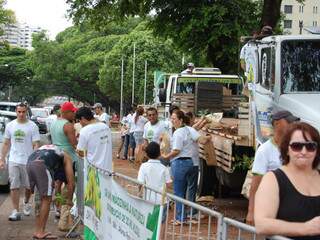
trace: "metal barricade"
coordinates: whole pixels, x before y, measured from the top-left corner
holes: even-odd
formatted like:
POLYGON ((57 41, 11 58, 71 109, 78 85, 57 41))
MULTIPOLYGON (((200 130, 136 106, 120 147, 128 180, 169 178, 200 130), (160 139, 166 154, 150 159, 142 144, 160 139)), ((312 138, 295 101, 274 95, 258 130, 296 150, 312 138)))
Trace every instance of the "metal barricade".
POLYGON ((66 237, 69 237, 70 235, 81 222, 83 223, 84 215, 84 173, 85 175, 84 163, 85 159, 79 158, 78 157, 78 161, 76 163, 76 181, 75 185, 76 203, 77 213, 77 217, 74 222, 74 224, 71 228, 66 235, 66 237))
MULTIPOLYGON (((208 208, 181 198, 169 193, 165 194, 165 201, 161 227, 161 235, 160 239, 166 240, 175 239, 186 239, 190 240, 201 239, 205 240, 214 239, 221 239, 223 215, 220 213, 208 208), (185 221, 180 224, 174 220, 176 215, 176 203, 182 203, 182 215, 186 215, 185 221)), ((163 193, 160 192, 139 182, 135 179, 129 177, 118 173, 114 173, 114 179, 132 195, 152 202, 156 204, 160 204, 163 193)))
MULTIPOLYGON (((223 220, 223 224, 222 231, 221 240, 234 239, 240 240, 245 239, 250 239, 254 240, 259 239, 266 239, 266 236, 258 235, 257 235, 255 227, 235 220, 230 218, 224 217, 223 220)), ((267 238, 273 240, 289 240, 291 239, 285 237, 279 236, 271 236, 267 238)))

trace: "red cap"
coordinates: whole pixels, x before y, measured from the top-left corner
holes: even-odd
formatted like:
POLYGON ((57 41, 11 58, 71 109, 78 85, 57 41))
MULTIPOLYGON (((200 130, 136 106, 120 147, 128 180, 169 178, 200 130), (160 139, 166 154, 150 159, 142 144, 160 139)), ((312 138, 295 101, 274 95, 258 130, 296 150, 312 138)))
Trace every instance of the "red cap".
POLYGON ((72 112, 76 112, 78 109, 74 106, 72 102, 66 102, 62 104, 61 107, 61 112, 72 111, 72 112))

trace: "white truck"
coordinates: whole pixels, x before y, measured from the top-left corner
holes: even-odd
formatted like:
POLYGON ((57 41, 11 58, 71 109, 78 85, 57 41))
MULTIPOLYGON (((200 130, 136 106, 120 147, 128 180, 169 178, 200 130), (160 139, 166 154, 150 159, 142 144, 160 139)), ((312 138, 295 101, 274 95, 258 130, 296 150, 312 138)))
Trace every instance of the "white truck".
POLYGON ((223 112, 224 116, 219 126, 207 124, 203 129, 204 133, 212 135, 214 154, 208 154, 207 146, 200 146, 201 159, 200 164, 199 195, 221 194, 224 188, 240 191, 250 162, 254 155, 255 148, 269 138, 272 134, 272 127, 270 119, 271 112, 279 110, 288 110, 303 121, 308 122, 320 131, 320 35, 287 35, 271 36, 258 40, 251 40, 248 44, 248 50, 250 55, 248 79, 248 85, 250 92, 249 98, 242 96, 239 87, 244 84, 237 75, 222 75, 218 69, 195 69, 192 75, 175 74, 170 76, 164 84, 165 88, 161 89, 159 98, 164 109, 165 118, 169 116, 168 111, 171 104, 179 105, 183 110, 197 113, 206 111, 213 112, 223 112))

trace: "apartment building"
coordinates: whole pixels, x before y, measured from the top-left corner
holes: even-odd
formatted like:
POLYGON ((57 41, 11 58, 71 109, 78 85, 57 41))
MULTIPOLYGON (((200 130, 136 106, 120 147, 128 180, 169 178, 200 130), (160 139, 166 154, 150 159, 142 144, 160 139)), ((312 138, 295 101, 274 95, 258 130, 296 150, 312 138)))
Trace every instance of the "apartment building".
POLYGON ((39 27, 34 27, 29 25, 25 23, 19 24, 21 23, 17 23, 13 24, 9 24, 3 27, 4 30, 4 34, 0 37, 0 39, 7 41, 11 46, 24 48, 30 50, 32 50, 32 34, 35 33, 42 31, 43 30, 39 27))
POLYGON ((284 34, 304 34, 308 32, 303 28, 316 27, 320 27, 320 0, 307 0, 303 2, 305 3, 300 3, 295 0, 283 0, 282 2, 281 9, 282 13, 286 16, 283 22, 283 26, 284 34))

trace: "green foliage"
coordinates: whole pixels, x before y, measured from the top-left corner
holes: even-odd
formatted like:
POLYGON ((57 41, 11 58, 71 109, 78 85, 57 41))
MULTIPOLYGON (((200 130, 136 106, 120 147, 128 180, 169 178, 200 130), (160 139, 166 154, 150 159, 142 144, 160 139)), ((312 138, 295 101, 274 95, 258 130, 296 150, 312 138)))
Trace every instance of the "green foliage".
POLYGON ((254 158, 248 156, 244 154, 242 156, 236 155, 235 157, 235 161, 233 165, 233 171, 238 171, 236 170, 245 171, 251 169, 254 158))
MULTIPOLYGON (((19 86, 32 77, 32 72, 29 65, 28 59, 28 55, 26 50, 17 48, 1 48, 0 51, 0 90, 5 92, 8 88, 10 86, 14 88, 19 86)), ((15 90, 12 95, 15 96, 15 90)))
POLYGON ((131 1, 91 0, 86 1, 82 0, 66 0, 70 7, 69 14, 74 19, 76 23, 89 22, 99 28, 109 22, 115 20, 124 19, 130 16, 138 16, 146 17, 149 21, 149 25, 157 35, 171 39, 198 65, 213 65, 220 68, 225 72, 236 72, 238 62, 239 42, 240 35, 247 35, 254 29, 258 29, 261 16, 261 8, 259 1, 243 0, 212 1, 202 0, 197 1, 189 0, 141 0, 131 1), (147 17, 149 13, 151 16, 147 17))
POLYGON ((148 70, 147 75, 147 103, 153 100, 153 72, 158 69, 160 69, 165 72, 173 72, 179 70, 179 65, 181 56, 173 47, 172 41, 168 40, 167 41, 153 36, 151 31, 146 28, 146 22, 142 22, 130 33, 122 36, 114 46, 111 51, 106 54, 105 59, 104 66, 101 68, 98 83, 101 90, 112 99, 115 100, 120 98, 121 64, 121 59, 124 58, 124 99, 126 99, 129 103, 131 99, 133 72, 133 46, 136 45, 135 74, 135 102, 139 103, 143 102, 144 81, 145 75, 145 61, 147 61, 148 70))
POLYGON ((157 69, 162 69, 166 71, 180 70, 177 65, 180 61, 180 57, 172 46, 172 42, 153 37, 151 30, 147 30, 146 23, 134 18, 128 20, 120 24, 111 23, 104 27, 104 32, 98 32, 92 29, 91 25, 86 23, 80 26, 75 27, 71 27, 58 34, 55 41, 50 41, 43 32, 34 37, 34 49, 31 55, 31 64, 35 74, 34 79, 41 85, 43 90, 51 95, 67 95, 78 100, 92 104, 94 100, 107 104, 116 110, 119 108, 120 94, 121 58, 123 57, 125 61, 125 69, 124 84, 125 88, 124 99, 126 105, 130 105, 131 99, 132 67, 132 57, 133 43, 136 42, 136 81, 135 86, 136 102, 142 103, 143 96, 144 60, 148 60, 148 100, 152 100, 153 78, 153 71, 157 69), (131 26, 135 26, 134 30, 131 26))
MULTIPOLYGON (((15 22, 16 21, 14 12, 11 10, 5 9, 4 6, 6 3, 6 1, 4 0, 0 0, 0 25, 3 25, 15 22)), ((4 34, 3 33, 3 28, 2 30, 0 26, 0 35, 4 34)))

